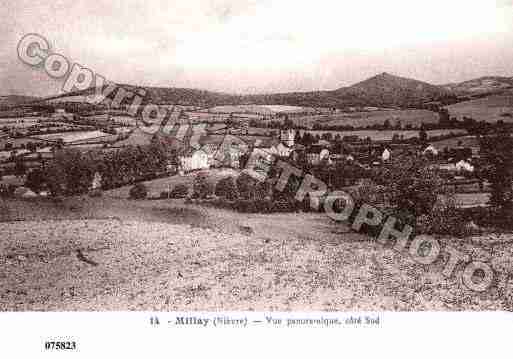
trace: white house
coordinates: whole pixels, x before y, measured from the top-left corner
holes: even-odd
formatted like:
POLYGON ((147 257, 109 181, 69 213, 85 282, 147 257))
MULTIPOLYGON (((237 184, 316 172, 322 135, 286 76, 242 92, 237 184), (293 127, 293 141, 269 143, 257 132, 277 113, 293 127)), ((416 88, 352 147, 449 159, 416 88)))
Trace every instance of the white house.
POLYGON ((424 149, 423 154, 425 155, 430 154, 434 156, 437 156, 439 152, 438 151, 433 145, 430 145, 424 149))
POLYGON ((179 158, 180 162, 180 166, 182 171, 187 172, 200 169, 209 169, 209 160, 208 156, 206 152, 200 149, 201 150, 196 150, 179 158))
POLYGON ((275 149, 275 153, 280 157, 289 157, 291 152, 292 152, 292 148, 290 148, 286 146, 282 143, 281 143, 274 147, 275 149))
POLYGON ((470 163, 463 160, 462 160, 455 164, 455 166, 457 171, 464 171, 473 172, 474 170, 474 168, 470 163))
POLYGON ((391 157, 391 152, 387 149, 386 148, 383 152, 381 158, 382 156, 382 161, 388 161, 391 157))

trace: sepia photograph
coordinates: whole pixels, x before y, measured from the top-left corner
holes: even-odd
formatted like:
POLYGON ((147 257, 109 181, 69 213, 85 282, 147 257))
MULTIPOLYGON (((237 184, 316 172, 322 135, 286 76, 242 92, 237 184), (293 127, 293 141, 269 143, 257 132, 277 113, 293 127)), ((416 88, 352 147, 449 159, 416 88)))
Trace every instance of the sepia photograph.
MULTIPOLYGON (((168 320, 175 326, 246 325, 249 319, 200 317, 196 312, 258 313, 441 312, 511 312, 513 300, 513 0, 356 1, 240 0, 134 1, 0 0, 0 272, 0 312, 132 312, 191 313, 168 320)), ((283 321, 287 326, 343 324, 327 317, 303 322, 296 318, 283 321)), ((362 319, 366 325, 380 324, 379 317, 350 318, 344 324, 362 319)), ((262 316, 262 324, 282 324, 271 317, 262 316)), ((160 324, 163 318, 151 317, 151 325, 160 324)))

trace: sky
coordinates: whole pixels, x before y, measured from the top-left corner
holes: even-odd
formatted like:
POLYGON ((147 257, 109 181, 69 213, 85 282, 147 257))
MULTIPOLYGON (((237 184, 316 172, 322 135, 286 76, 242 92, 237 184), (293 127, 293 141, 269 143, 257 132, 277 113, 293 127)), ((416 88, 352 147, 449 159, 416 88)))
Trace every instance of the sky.
POLYGON ((148 0, 144 1, 126 0, 0 0, 0 95, 17 94, 44 96, 61 93, 62 81, 51 79, 43 70, 26 66, 17 57, 17 44, 26 33, 37 33, 49 40, 51 49, 115 82, 149 86, 198 88, 231 93, 258 93, 338 89, 384 72, 437 84, 458 82, 489 75, 513 77, 513 0, 333 0, 304 1, 300 0, 148 0))

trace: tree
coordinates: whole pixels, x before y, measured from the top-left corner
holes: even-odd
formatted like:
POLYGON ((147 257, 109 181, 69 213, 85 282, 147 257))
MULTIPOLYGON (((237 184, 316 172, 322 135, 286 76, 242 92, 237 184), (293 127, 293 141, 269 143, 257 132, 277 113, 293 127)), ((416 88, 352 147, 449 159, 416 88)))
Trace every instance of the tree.
POLYGON ((266 198, 270 194, 271 190, 270 185, 266 182, 260 182, 252 177, 246 173, 242 172, 237 179, 236 182, 237 187, 240 198, 247 200, 262 200, 266 198))
POLYGON ((223 197, 229 200, 234 200, 238 198, 238 193, 236 185, 234 180, 232 176, 221 179, 216 185, 215 192, 215 194, 220 197, 223 197))
POLYGON ((258 181, 246 173, 242 172, 237 179, 236 182, 237 187, 240 197, 244 199, 251 199, 252 197, 252 189, 256 184, 258 181))
POLYGON ((451 121, 448 109, 443 108, 441 109, 440 109, 438 113, 439 117, 439 127, 443 127, 450 126, 451 122, 451 121))
POLYGON ((54 159, 44 170, 46 174, 47 183, 50 191, 53 195, 70 195, 83 194, 89 191, 94 175, 98 166, 98 158, 92 153, 82 154, 79 150, 73 149, 64 149, 56 152, 54 159))
POLYGON ((283 125, 284 128, 286 129, 290 129, 294 128, 294 123, 293 121, 289 119, 288 115, 285 115, 285 119, 283 125))
POLYGON ((37 147, 36 143, 32 142, 28 142, 26 146, 27 149, 31 152, 36 152, 37 148, 37 147))
POLYGON ((424 124, 422 124, 422 125, 419 132, 419 139, 421 143, 422 144, 426 144, 428 139, 428 136, 424 126, 424 124))
POLYGON ((170 196, 173 198, 183 198, 187 197, 188 193, 188 187, 184 184, 177 184, 179 185, 175 186, 171 192, 170 196))
POLYGON ((374 179, 379 185, 383 185, 390 206, 398 210, 405 211, 411 216, 419 217, 418 216, 431 213, 439 194, 443 194, 443 182, 439 175, 426 166, 424 161, 421 157, 416 155, 410 156, 405 156, 394 157, 389 165, 381 169, 375 174, 374 179))
POLYGON ((138 183, 130 189, 129 195, 131 199, 139 200, 147 198, 148 192, 147 186, 142 183, 138 183))
POLYGON ((26 171, 26 167, 24 162, 22 158, 21 157, 17 157, 15 160, 15 163, 14 172, 17 177, 21 177, 25 175, 26 171))
POLYGON ((234 117, 234 114, 232 113, 230 113, 228 118, 225 120, 225 124, 228 131, 229 131, 234 128, 238 126, 238 124, 234 117))
POLYGON ((496 208, 500 209, 505 214, 509 212, 513 209, 513 193, 512 189, 513 173, 513 139, 508 133, 500 133, 493 136, 482 137, 480 143, 481 151, 485 165, 483 171, 483 176, 487 178, 491 185, 491 191, 490 204, 496 208))
POLYGON ((322 134, 321 139, 325 140, 326 141, 331 142, 333 140, 333 136, 331 132, 326 132, 322 134))
POLYGON ((202 199, 206 198, 214 192, 214 190, 213 185, 209 182, 208 177, 205 173, 198 173, 194 179, 193 186, 193 193, 194 197, 202 199))
POLYGON ((25 183, 25 186, 30 189, 36 193, 40 192, 43 188, 44 185, 46 181, 45 175, 42 169, 38 168, 35 168, 28 173, 27 176, 25 183))

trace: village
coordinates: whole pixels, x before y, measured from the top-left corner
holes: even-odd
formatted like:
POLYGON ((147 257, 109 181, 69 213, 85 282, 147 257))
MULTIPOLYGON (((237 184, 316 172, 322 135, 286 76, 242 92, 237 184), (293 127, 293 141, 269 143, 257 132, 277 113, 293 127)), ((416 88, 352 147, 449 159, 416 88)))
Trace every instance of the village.
MULTIPOLYGON (((468 188, 468 184, 479 183, 482 191, 484 181, 478 181, 473 167, 479 160, 479 148, 476 138, 459 129, 441 134, 434 131, 398 129, 394 132, 389 130, 317 131, 298 124, 291 119, 299 118, 302 124, 309 117, 341 112, 339 110, 288 106, 220 106, 203 110, 179 107, 173 111, 174 117, 164 126, 146 126, 122 111, 96 110, 95 115, 82 116, 76 105, 70 107, 75 113, 58 106, 50 107, 52 112, 43 116, 32 108, 26 109, 23 117, 0 119, 0 171, 4 188, 10 186, 12 192, 19 187, 18 193, 27 196, 48 195, 45 186, 40 187, 41 193, 36 193, 24 187, 27 175, 51 162, 56 152, 63 149, 73 149, 81 152, 112 153, 129 146, 147 146, 155 140, 174 151, 174 155, 166 161, 166 174, 154 173, 155 177, 163 176, 184 175, 216 168, 244 169, 252 153, 257 151, 268 158, 269 163, 275 158, 286 160, 301 166, 332 168, 349 163, 357 168, 356 172, 363 173, 377 167, 386 166, 392 157, 408 153, 423 154, 432 168, 442 172, 447 182, 455 185, 459 183, 468 188), (191 146, 190 139, 201 127, 201 134, 198 142, 191 146), (270 128, 252 127, 258 119, 261 123, 269 123, 270 128), (380 134, 391 132, 386 139, 380 134)), ((350 174, 334 172, 334 176, 345 177, 344 185, 354 184, 358 177, 350 174)), ((377 108, 364 108, 370 113, 377 108)))

